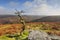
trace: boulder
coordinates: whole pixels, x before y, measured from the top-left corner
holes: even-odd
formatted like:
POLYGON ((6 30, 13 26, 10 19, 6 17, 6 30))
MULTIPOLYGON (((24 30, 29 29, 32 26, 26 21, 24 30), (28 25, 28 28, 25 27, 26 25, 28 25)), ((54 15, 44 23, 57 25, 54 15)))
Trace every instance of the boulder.
POLYGON ((36 30, 32 30, 29 35, 28 38, 28 40, 51 40, 46 32, 36 30))

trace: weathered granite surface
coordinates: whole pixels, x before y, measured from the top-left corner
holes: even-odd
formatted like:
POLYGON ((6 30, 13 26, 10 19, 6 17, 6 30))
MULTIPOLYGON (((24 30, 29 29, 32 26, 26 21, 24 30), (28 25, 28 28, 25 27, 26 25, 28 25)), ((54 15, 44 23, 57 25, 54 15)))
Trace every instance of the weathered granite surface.
POLYGON ((28 40, 51 40, 46 32, 36 30, 32 30, 29 35, 28 38, 28 40))

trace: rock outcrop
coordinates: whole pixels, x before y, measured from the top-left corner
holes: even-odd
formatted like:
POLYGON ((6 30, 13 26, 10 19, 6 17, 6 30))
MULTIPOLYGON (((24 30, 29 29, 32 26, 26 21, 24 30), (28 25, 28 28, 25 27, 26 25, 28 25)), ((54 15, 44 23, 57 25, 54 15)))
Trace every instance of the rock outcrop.
POLYGON ((36 30, 32 30, 29 35, 28 38, 28 40, 51 40, 46 32, 36 30))

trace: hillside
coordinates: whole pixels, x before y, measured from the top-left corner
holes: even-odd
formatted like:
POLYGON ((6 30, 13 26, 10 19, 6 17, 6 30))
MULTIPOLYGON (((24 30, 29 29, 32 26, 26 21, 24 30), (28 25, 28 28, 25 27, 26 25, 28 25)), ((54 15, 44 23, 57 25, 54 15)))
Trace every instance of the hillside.
MULTIPOLYGON (((60 22, 60 16, 37 16, 27 15, 23 15, 24 20, 27 22, 60 22)), ((15 15, 0 15, 0 24, 8 24, 19 23, 19 17, 15 15)))
MULTIPOLYGON (((41 30, 47 32, 50 36, 50 34, 54 34, 60 36, 60 22, 33 22, 31 23, 27 23, 26 26, 27 31, 29 29, 37 30, 41 30)), ((17 32, 18 32, 18 33, 22 31, 22 26, 23 28, 22 24, 3 24, 5 25, 1 24, 0 25, 0 37, 2 35, 9 34, 13 34, 17 32)))
POLYGON ((60 22, 60 16, 47 16, 39 19, 33 20, 31 21, 33 22, 60 22))
MULTIPOLYGON (((0 15, 0 24, 6 24, 11 23, 9 24, 15 23, 19 23, 19 17, 15 15, 0 15)), ((27 15, 23 15, 24 20, 27 22, 37 19, 44 17, 42 16, 37 16, 27 15)))

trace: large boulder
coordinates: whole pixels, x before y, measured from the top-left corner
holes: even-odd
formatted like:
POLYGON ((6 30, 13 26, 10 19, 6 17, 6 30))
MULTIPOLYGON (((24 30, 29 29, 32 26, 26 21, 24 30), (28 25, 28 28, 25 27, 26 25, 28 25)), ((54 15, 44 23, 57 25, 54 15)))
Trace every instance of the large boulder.
POLYGON ((36 30, 32 30, 29 35, 28 38, 28 40, 51 40, 46 32, 36 30))

